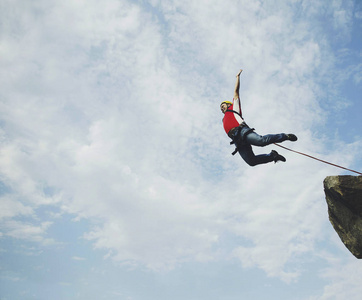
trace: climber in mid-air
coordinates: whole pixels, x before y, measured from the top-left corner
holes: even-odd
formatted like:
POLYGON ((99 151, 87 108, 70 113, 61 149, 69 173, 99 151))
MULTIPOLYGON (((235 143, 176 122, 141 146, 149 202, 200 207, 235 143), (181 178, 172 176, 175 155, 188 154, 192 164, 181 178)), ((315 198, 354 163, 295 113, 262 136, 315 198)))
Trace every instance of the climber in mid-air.
POLYGON ((240 79, 240 75, 242 71, 241 69, 236 76, 236 84, 235 86, 233 102, 227 101, 223 101, 220 106, 222 113, 224 114, 223 123, 224 128, 227 134, 232 140, 231 144, 235 144, 236 148, 233 155, 238 152, 245 162, 251 166, 268 163, 273 161, 275 162, 280 161, 284 162, 287 160, 275 150, 273 150, 268 154, 255 155, 252 149, 252 145, 262 147, 274 143, 279 143, 287 140, 292 141, 296 141, 297 139, 296 135, 283 133, 277 134, 270 134, 262 136, 254 132, 254 128, 250 128, 245 122, 242 115, 240 97, 239 99, 240 79))

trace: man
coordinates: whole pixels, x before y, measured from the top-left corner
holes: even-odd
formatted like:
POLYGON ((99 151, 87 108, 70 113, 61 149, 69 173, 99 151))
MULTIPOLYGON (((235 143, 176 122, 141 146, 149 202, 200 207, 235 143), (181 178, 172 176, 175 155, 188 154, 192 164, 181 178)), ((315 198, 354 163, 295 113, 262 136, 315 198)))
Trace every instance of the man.
POLYGON ((225 131, 232 140, 231 144, 236 144, 236 149, 234 153, 238 152, 245 161, 247 163, 251 166, 268 163, 273 161, 276 162, 281 161, 285 163, 286 159, 276 151, 272 150, 269 154, 255 155, 252 149, 252 145, 262 147, 274 143, 279 143, 285 141, 285 140, 296 141, 297 137, 293 134, 287 134, 283 133, 277 134, 270 134, 261 136, 254 132, 254 129, 249 127, 245 122, 242 116, 241 105, 239 96, 240 80, 240 75, 242 71, 241 69, 237 75, 236 84, 235 86, 233 102, 227 101, 223 101, 220 106, 222 113, 224 113, 223 123, 225 131))

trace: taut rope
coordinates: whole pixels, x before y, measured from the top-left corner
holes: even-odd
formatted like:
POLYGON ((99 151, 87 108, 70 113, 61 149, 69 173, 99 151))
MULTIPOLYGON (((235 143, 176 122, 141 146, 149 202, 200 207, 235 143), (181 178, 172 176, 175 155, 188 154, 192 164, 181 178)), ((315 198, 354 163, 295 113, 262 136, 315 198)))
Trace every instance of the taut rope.
POLYGON ((346 168, 329 162, 319 159, 310 155, 304 154, 306 153, 299 152, 283 146, 279 144, 275 143, 274 143, 275 145, 285 149, 308 157, 319 161, 336 167, 356 173, 360 175, 362 175, 362 173, 357 171, 346 168))

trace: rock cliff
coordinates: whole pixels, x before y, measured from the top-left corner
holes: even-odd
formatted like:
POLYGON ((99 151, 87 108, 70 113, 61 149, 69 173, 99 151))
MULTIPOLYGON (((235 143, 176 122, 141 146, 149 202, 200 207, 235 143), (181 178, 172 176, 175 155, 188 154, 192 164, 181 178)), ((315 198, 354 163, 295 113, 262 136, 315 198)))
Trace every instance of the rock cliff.
POLYGON ((355 257, 362 258, 362 176, 329 176, 324 179, 324 189, 328 206, 329 219, 335 230, 344 244, 355 257))

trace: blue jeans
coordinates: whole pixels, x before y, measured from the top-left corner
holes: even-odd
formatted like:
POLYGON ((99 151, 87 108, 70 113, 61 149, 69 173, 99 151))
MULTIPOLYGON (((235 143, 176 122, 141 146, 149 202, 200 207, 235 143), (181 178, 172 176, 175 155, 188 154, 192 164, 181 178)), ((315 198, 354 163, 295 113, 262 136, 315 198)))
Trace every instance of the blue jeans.
POLYGON ((270 134, 262 136, 254 132, 255 131, 250 132, 250 127, 246 126, 241 128, 241 129, 235 137, 233 137, 239 153, 246 163, 252 166, 268 163, 274 161, 274 157, 271 153, 267 154, 255 155, 252 149, 252 145, 262 147, 273 143, 277 143, 282 142, 288 139, 287 135, 283 133, 277 134, 270 134))

